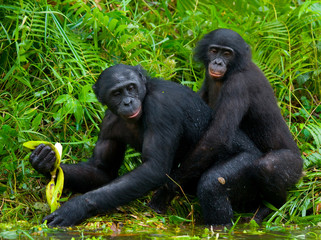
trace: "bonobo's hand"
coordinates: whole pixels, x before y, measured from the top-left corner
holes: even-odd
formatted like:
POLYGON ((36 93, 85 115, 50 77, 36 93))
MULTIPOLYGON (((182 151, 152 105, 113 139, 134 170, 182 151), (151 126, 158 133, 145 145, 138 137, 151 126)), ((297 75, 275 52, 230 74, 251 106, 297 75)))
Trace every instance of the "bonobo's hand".
POLYGON ((40 144, 31 154, 29 160, 32 165, 38 172, 43 174, 48 177, 50 177, 50 172, 53 170, 54 166, 56 160, 55 153, 51 148, 51 147, 44 144, 40 144))
POLYGON ((72 199, 65 203, 58 209, 43 219, 43 222, 47 220, 47 225, 52 227, 55 226, 59 226, 64 227, 77 225, 86 219, 97 214, 96 207, 95 203, 85 196, 86 194, 80 196, 72 198, 72 199))

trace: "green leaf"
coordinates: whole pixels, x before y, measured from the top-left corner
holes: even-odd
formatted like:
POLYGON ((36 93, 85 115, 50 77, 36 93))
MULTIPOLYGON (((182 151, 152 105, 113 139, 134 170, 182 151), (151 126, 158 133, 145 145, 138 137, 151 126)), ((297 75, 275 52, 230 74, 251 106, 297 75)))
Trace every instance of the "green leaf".
POLYGON ((78 100, 83 103, 85 103, 98 102, 98 101, 94 93, 90 92, 92 91, 92 85, 87 85, 83 87, 79 95, 79 96, 78 100))
POLYGON ((116 35, 122 33, 127 27, 127 25, 119 25, 114 32, 115 34, 116 35))
POLYGON ((115 28, 118 22, 118 20, 114 18, 110 21, 110 22, 108 27, 110 31, 113 31, 115 28))
POLYGON ((175 215, 171 215, 169 218, 171 222, 175 224, 179 224, 183 222, 191 222, 192 220, 181 217, 175 215))
POLYGON ((79 124, 82 118, 83 118, 84 112, 83 108, 77 99, 76 101, 75 99, 74 106, 74 115, 76 119, 77 124, 78 122, 79 124))
POLYGON ((33 130, 34 130, 36 131, 39 127, 41 123, 43 115, 42 113, 38 113, 32 122, 32 126, 33 130))
POLYGON ((61 95, 55 100, 54 104, 58 104, 63 103, 70 101, 72 101, 72 97, 68 94, 63 94, 65 95, 61 95))

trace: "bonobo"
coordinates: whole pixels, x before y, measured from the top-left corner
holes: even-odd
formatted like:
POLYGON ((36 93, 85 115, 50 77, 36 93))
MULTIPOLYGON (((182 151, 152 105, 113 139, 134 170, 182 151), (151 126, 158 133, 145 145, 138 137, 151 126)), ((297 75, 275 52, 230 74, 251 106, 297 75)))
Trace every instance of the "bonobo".
MULTIPOLYGON (((188 154, 194 147, 209 125, 212 115, 212 111, 198 95, 186 87, 172 82, 149 78, 140 66, 129 66, 119 64, 104 70, 93 87, 99 101, 108 106, 101 127, 99 137, 92 156, 88 161, 75 164, 61 164, 65 177, 65 187, 85 194, 75 197, 65 203, 57 210, 44 218, 49 226, 71 226, 79 223, 89 217, 104 213, 116 207, 127 203, 166 183, 168 174, 187 158, 188 154), (123 160, 127 144, 142 153, 142 164, 132 171, 122 176, 118 176, 118 171, 123 160)), ((32 166, 38 171, 47 176, 52 168, 55 158, 51 149, 44 145, 40 145, 32 152, 30 159, 32 166)))
POLYGON ((286 201, 286 190, 297 182, 301 176, 303 163, 299 150, 282 116, 271 86, 269 82, 262 72, 252 61, 251 51, 249 46, 240 35, 233 31, 228 29, 217 29, 204 36, 204 37, 198 44, 195 55, 198 60, 202 61, 206 69, 206 76, 200 93, 202 97, 214 110, 214 116, 211 131, 214 136, 218 134, 224 137, 215 142, 214 148, 223 140, 229 142, 233 137, 238 129, 242 129, 264 155, 259 159, 253 167, 252 174, 256 176, 263 195, 265 200, 279 207, 286 201))
POLYGON ((181 185, 194 174, 207 167, 211 167, 201 178, 198 185, 198 193, 206 224, 230 224, 232 217, 232 210, 251 211, 258 209, 255 218, 259 222, 271 211, 263 205, 264 200, 278 207, 285 203, 288 189, 294 185, 301 177, 303 162, 298 148, 280 112, 271 85, 258 67, 252 62, 250 48, 240 35, 230 29, 217 29, 204 36, 199 42, 195 51, 195 57, 204 64, 206 70, 204 83, 199 93, 203 99, 213 110, 213 120, 208 130, 189 159, 183 164, 174 177, 181 185), (250 139, 263 155, 254 161, 243 158, 233 158, 224 162, 213 163, 213 158, 216 162, 215 151, 226 148, 230 149, 240 129, 250 139), (222 176, 225 180, 225 185, 220 185, 214 180, 222 176), (258 193, 257 197, 249 197, 249 191, 255 196, 254 192, 258 193))

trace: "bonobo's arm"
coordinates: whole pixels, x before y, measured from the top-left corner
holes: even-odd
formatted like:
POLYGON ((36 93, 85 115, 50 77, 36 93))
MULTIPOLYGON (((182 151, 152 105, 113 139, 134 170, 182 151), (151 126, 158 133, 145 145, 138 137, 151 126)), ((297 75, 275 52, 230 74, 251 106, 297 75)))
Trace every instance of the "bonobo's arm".
MULTIPOLYGON (((241 120, 249 108, 249 97, 247 87, 245 83, 243 74, 234 74, 225 82, 221 89, 220 95, 213 112, 213 119, 208 129, 188 158, 181 164, 180 168, 174 171, 171 175, 175 181, 181 185, 183 185, 192 179, 198 179, 204 171, 210 167, 217 159, 223 160, 241 151, 244 151, 243 146, 251 146, 254 144, 250 142, 248 144, 244 141, 250 141, 247 137, 243 137, 244 133, 239 130, 241 120), (242 146, 238 146, 238 138, 242 137, 242 146)), ((171 182, 169 182, 169 189, 177 190, 177 186, 171 182)))
POLYGON ((242 73, 232 75, 224 82, 220 91, 219 97, 215 105, 213 113, 213 120, 208 132, 208 135, 213 137, 209 139, 213 148, 217 148, 223 145, 230 147, 235 136, 236 131, 240 128, 240 123, 242 119, 249 109, 250 99, 249 100, 248 86, 246 86, 246 81, 242 73))
MULTIPOLYGON (((97 142, 95 147, 93 156, 86 162, 81 162, 77 164, 61 164, 64 174, 64 184, 66 188, 70 188, 71 190, 83 193, 96 188, 105 184, 117 177, 118 170, 123 160, 126 146, 123 144, 115 141, 99 139, 97 142)), ((33 167, 39 172, 43 174, 48 178, 50 178, 50 172, 52 169, 55 162, 55 152, 48 146, 41 144, 34 150, 30 156, 30 161, 33 167)))
POLYGON ((64 172, 65 178, 65 186, 71 190, 83 193, 97 188, 109 182, 117 177, 119 168, 124 158, 124 154, 126 149, 126 145, 118 142, 106 139, 108 140, 98 140, 95 147, 93 156, 86 162, 82 162, 77 164, 62 164, 62 168, 64 172))
MULTIPOLYGON (((118 118, 108 111, 107 111, 102 123, 100 133, 92 157, 86 162, 81 162, 77 164, 61 164, 65 178, 65 187, 78 192, 86 192, 97 188, 109 182, 118 176, 118 170, 124 158, 126 147, 126 145, 122 142, 110 139, 110 135, 113 134, 110 130, 118 131, 118 135, 121 128, 116 124, 119 124, 118 118)), ((30 162, 35 169, 49 178, 52 169, 55 162, 55 153, 50 147, 42 144, 35 149, 30 156, 30 162)))
POLYGON ((209 99, 208 98, 208 81, 205 77, 205 79, 201 87, 198 92, 197 92, 202 99, 207 103, 208 103, 209 99))
POLYGON ((143 164, 132 171, 122 176, 117 178, 108 184, 95 190, 88 192, 81 196, 76 197, 65 203, 55 212, 44 218, 49 226, 68 226, 77 224, 87 218, 100 213, 106 213, 107 211, 141 197, 149 191, 165 183, 167 178, 166 174, 170 173, 171 167, 178 143, 178 127, 169 126, 168 129, 160 129, 169 124, 165 121, 163 122, 155 121, 152 127, 145 129, 142 153, 143 164))

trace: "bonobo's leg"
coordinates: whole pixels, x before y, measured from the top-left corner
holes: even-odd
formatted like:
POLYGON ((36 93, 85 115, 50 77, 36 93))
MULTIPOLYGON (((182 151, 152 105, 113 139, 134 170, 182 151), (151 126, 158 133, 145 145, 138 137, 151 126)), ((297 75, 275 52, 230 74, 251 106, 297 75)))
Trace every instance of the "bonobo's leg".
POLYGON ((261 191, 264 199, 278 208, 282 206, 286 201, 286 191, 292 186, 301 178, 302 174, 302 159, 298 154, 294 153, 290 150, 286 149, 281 149, 283 150, 272 151, 260 158, 258 160, 256 164, 257 171, 255 172, 257 181, 259 182, 261 191))
POLYGON ((199 181, 198 186, 197 194, 199 198, 202 210, 204 216, 205 224, 212 225, 229 225, 232 223, 233 215, 233 210, 249 212, 254 212, 260 205, 259 189, 260 187, 254 179, 253 172, 254 171, 253 166, 254 162, 258 159, 257 155, 246 153, 242 153, 227 161, 216 164, 203 174, 199 181))
MULTIPOLYGON (((190 186, 190 183, 197 182, 205 171, 213 166, 213 164, 218 164, 218 162, 227 162, 234 158, 234 156, 242 156, 242 153, 249 156, 253 156, 249 159, 252 165, 253 157, 259 159, 262 155, 251 140, 241 131, 237 131, 233 140, 231 147, 223 146, 217 149, 212 147, 216 137, 211 134, 209 130, 202 139, 197 146, 189 156, 181 165, 178 169, 174 170, 170 175, 183 189, 185 191, 186 187, 190 186)), ((168 179, 168 183, 157 190, 153 196, 149 204, 156 212, 164 213, 170 201, 180 190, 177 185, 168 179)))

